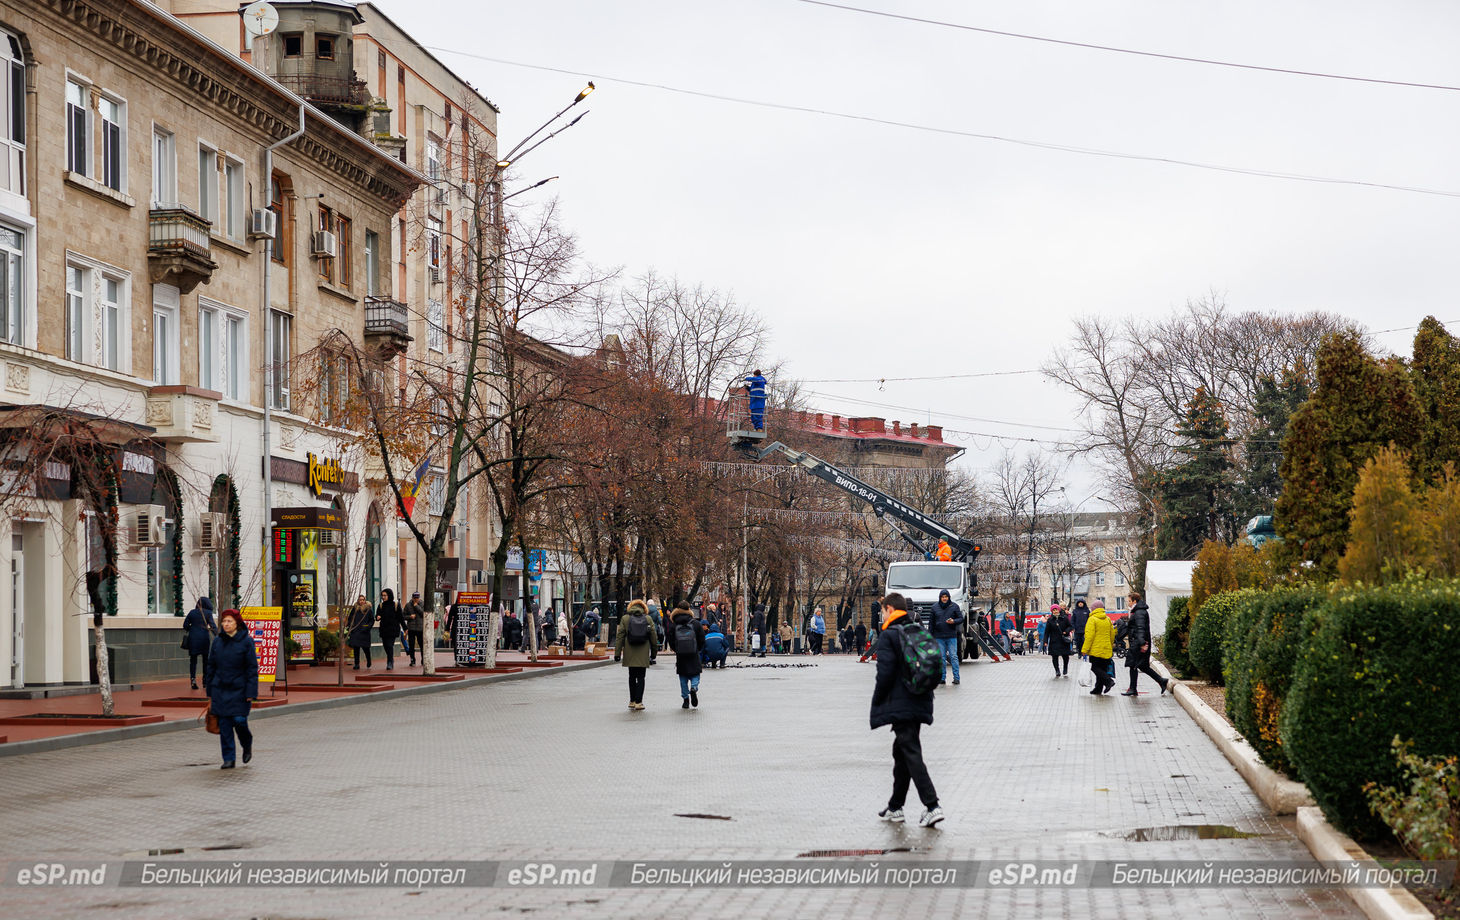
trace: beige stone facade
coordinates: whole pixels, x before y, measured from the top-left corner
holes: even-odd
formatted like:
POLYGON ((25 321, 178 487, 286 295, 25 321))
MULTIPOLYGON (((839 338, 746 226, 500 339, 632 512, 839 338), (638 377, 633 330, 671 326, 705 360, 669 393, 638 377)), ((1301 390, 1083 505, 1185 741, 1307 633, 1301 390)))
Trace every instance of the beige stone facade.
MULTIPOLYGON (((0 182, 0 242, 7 243, 2 405, 47 405, 100 414, 138 427, 138 440, 119 452, 118 466, 155 484, 152 496, 124 492, 119 510, 123 539, 112 632, 119 679, 160 676, 176 668, 178 617, 206 593, 223 607, 264 602, 264 489, 276 507, 334 508, 347 522, 337 538, 303 531, 319 573, 318 615, 363 583, 366 569, 386 570, 385 555, 367 561, 367 521, 380 528, 390 508, 345 446, 356 439, 322 421, 319 392, 298 360, 334 329, 366 340, 366 299, 394 261, 396 217, 422 179, 416 172, 154 4, 138 0, 0 0, 0 40, 10 50, 5 98, 9 161, 0 182), (272 208, 280 231, 265 307, 263 242, 249 237, 251 213, 272 208), (311 489, 303 474, 312 457, 339 460, 343 474, 323 489, 311 489), (162 546, 141 545, 136 520, 155 504, 163 514, 162 546), (274 382, 271 461, 262 459, 265 391, 274 382), (299 130, 303 106, 303 135, 273 152, 273 178, 263 176, 264 147, 299 130), (227 537, 210 549, 200 539, 210 514, 219 514, 227 537)), ((81 573, 94 566, 84 510, 75 499, 44 501, 0 516, 0 567, 12 572, 12 583, 0 593, 0 660, 11 661, 11 684, 85 683, 89 678, 81 573)))

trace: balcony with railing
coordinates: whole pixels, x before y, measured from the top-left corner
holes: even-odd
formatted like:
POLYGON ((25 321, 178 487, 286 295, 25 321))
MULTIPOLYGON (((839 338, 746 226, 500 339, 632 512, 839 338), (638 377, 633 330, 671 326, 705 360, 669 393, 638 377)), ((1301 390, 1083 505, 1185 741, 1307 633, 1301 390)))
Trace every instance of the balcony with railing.
POLYGON ((183 293, 188 293, 199 284, 208 281, 217 267, 211 253, 211 222, 181 205, 157 205, 149 211, 149 278, 154 283, 169 283, 177 285, 183 293))
POLYGON ((276 75, 275 79, 286 88, 309 101, 325 106, 367 109, 372 99, 367 83, 351 74, 296 73, 276 75))
POLYGON ((404 303, 385 296, 371 295, 365 298, 365 314, 364 333, 368 344, 372 342, 388 355, 402 354, 412 340, 409 330, 409 311, 404 303))

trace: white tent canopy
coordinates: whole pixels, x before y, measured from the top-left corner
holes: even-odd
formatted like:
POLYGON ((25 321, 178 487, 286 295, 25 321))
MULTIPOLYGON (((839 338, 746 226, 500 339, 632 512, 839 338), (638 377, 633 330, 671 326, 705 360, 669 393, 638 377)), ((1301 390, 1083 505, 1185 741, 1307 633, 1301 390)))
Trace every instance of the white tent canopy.
POLYGON ((1147 562, 1145 579, 1146 599, 1150 614, 1152 634, 1158 636, 1164 634, 1170 602, 1172 598, 1191 595, 1192 577, 1195 561, 1156 561, 1147 562))

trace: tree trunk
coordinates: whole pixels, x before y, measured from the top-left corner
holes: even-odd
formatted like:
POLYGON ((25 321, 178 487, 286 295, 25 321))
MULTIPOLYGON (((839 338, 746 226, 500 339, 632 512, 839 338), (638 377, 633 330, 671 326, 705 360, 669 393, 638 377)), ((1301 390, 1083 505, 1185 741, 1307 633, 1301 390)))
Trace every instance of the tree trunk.
POLYGON ((424 591, 426 598, 426 615, 423 619, 422 648, 423 674, 430 675, 435 674, 434 642, 435 632, 434 626, 437 613, 435 606, 435 591, 438 569, 438 557, 436 553, 427 551, 424 573, 424 591))
POLYGON ((109 670, 109 651, 106 644, 104 619, 97 616, 94 620, 94 631, 96 650, 97 673, 101 699, 103 716, 110 717, 114 715, 114 704, 111 681, 109 670))

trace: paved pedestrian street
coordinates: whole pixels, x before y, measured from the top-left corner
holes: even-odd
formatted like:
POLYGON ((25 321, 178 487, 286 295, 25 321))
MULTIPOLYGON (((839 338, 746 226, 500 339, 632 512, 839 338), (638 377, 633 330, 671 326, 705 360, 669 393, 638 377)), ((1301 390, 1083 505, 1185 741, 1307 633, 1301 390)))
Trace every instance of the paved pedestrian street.
MULTIPOLYGON (((873 665, 829 655, 806 667, 737 666, 704 674, 701 709, 683 712, 670 662, 649 671, 645 713, 628 712, 625 671, 613 666, 442 693, 255 720, 255 761, 230 772, 218 770, 218 740, 200 729, 0 760, 0 859, 10 862, 61 861, 231 861, 782 860, 797 864, 908 866, 951 860, 1254 860, 1268 863, 1309 858, 1287 820, 1274 819, 1171 696, 1092 699, 1070 678, 1053 680, 1047 657, 968 665, 961 686, 939 689, 935 724, 923 732, 925 755, 948 817, 939 830, 918 829, 915 798, 905 827, 878 821, 891 781, 891 732, 866 729, 873 665), (1200 839, 1171 827, 1226 824, 1253 837, 1200 839), (883 855, 817 857, 812 851, 903 850, 883 855)), ((527 915, 546 917, 860 917, 1299 918, 1360 916, 1341 891, 1249 888, 972 887, 729 887, 141 888, 0 887, 0 917, 374 918, 527 915)))

